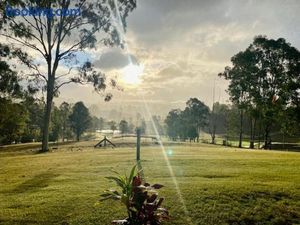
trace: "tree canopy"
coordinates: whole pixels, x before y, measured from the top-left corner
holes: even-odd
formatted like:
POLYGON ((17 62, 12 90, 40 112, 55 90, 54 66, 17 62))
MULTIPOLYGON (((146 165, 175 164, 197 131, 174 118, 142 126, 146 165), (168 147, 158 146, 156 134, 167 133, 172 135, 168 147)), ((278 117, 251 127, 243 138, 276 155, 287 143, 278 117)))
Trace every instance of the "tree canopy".
POLYGON ((251 111, 253 119, 261 118, 264 127, 265 137, 265 146, 267 146, 270 130, 272 126, 279 117, 279 113, 292 112, 299 113, 300 85, 300 52, 284 39, 280 38, 276 40, 268 38, 264 36, 256 36, 252 44, 245 50, 232 57, 232 67, 226 67, 224 72, 218 75, 230 81, 228 92, 233 103, 238 105, 241 110, 241 133, 242 131, 242 120, 243 110, 251 111))
MULTIPOLYGON (((95 48, 99 44, 111 46, 115 45, 124 46, 124 41, 122 35, 126 28, 126 19, 128 15, 136 6, 136 0, 76 0, 72 1, 68 0, 43 0, 39 1, 27 0, 9 0, 5 3, 11 7, 16 7, 21 9, 25 7, 38 9, 53 10, 66 10, 75 8, 80 11, 80 15, 65 15, 51 16, 43 14, 34 14, 29 17, 21 13, 18 15, 11 15, 5 11, 6 5, 1 4, 1 10, 5 13, 0 23, 0 35, 8 39, 13 44, 9 47, 14 48, 15 56, 28 68, 22 72, 22 75, 27 77, 27 82, 35 84, 38 89, 47 92, 43 128, 43 138, 42 151, 48 151, 48 145, 50 118, 52 106, 53 98, 59 94, 59 90, 62 86, 70 83, 85 84, 91 84, 97 92, 104 91, 109 83, 113 86, 117 84, 112 80, 107 83, 105 74, 97 70, 90 61, 80 62, 80 53, 85 49, 95 48), (36 60, 38 56, 40 60, 36 60)), ((109 100, 112 94, 107 94, 104 100, 109 100)))
POLYGON ((89 128, 91 121, 91 116, 90 116, 88 108, 85 106, 83 102, 77 102, 73 107, 72 112, 69 117, 71 124, 71 126, 76 136, 77 141, 81 140, 80 139, 80 137, 83 133, 85 131, 89 128))

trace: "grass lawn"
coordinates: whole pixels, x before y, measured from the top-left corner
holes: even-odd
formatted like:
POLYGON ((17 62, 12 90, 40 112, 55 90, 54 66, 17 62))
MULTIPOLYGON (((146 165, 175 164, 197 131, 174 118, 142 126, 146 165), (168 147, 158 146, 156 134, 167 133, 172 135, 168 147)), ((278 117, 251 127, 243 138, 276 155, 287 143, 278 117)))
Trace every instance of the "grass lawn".
MULTIPOLYGON (((142 147, 142 163, 146 180, 152 183, 160 183, 166 186, 159 193, 165 197, 165 207, 169 209, 172 218, 168 225, 201 224, 205 225, 232 224, 250 225, 255 224, 276 224, 281 225, 300 224, 300 153, 254 150, 243 150, 203 144, 165 146, 189 215, 184 214, 184 208, 180 201, 160 147, 142 147)), ((0 224, 89 224, 108 225, 112 219, 121 219, 126 216, 123 207, 116 202, 110 201, 98 203, 99 195, 106 189, 115 185, 109 182, 103 177, 112 175, 111 168, 122 173, 128 172, 134 163, 135 153, 133 147, 128 147, 113 149, 100 149, 94 150, 93 143, 85 142, 63 146, 54 152, 43 154, 22 154, 2 151, 0 155, 0 224)))

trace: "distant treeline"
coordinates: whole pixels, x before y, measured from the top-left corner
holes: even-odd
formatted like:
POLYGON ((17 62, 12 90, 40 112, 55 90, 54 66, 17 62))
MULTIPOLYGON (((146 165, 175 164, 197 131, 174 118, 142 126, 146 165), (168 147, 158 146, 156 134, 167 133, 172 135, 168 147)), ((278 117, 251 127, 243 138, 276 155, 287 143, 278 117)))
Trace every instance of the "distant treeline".
MULTIPOLYGON (((45 105, 42 100, 41 100, 28 97, 16 103, 16 100, 0 98, 0 113, 1 117, 0 126, 0 144, 23 143, 37 141, 41 141, 42 139, 43 120, 45 105)), ((51 141, 79 139, 82 133, 92 126, 93 119, 90 115, 88 110, 81 101, 73 105, 65 102, 58 107, 54 105, 51 115, 51 120, 49 132, 49 140, 51 141)))
MULTIPOLYGON (((89 133, 94 136, 95 131, 108 130, 115 132, 117 129, 121 134, 135 133, 137 124, 134 124, 123 119, 119 122, 111 120, 107 120, 101 117, 92 116, 83 102, 78 102, 74 104, 63 102, 59 106, 53 105, 53 109, 51 113, 51 120, 49 132, 49 141, 66 141, 75 140, 79 141, 81 137, 84 133, 89 133)), ((44 101, 27 96, 26 98, 18 101, 11 99, 0 98, 0 144, 22 143, 42 141, 43 120, 45 105, 44 101)), ((142 133, 145 133, 147 125, 144 119, 140 119, 138 125, 140 128, 142 133)), ((91 136, 86 135, 85 138, 91 138, 91 136)))
MULTIPOLYGON (((230 145, 230 142, 239 142, 241 127, 240 114, 240 110, 237 105, 227 104, 222 104, 218 102, 214 103, 212 110, 202 102, 196 98, 192 98, 186 102, 186 107, 184 110, 176 109, 170 111, 165 121, 166 125, 166 133, 169 138, 174 141, 200 141, 198 140, 215 144, 217 139, 222 141, 223 144, 230 145), (209 139, 207 136, 201 138, 201 132, 209 135, 209 139)), ((243 128, 242 129, 243 135, 242 140, 249 142, 251 148, 253 148, 255 143, 260 143, 263 147, 265 140, 265 132, 263 118, 258 118, 254 126, 252 115, 248 112, 244 112, 242 124, 243 128)), ((289 123, 294 125, 288 128, 290 132, 285 133, 279 119, 276 123, 272 124, 272 128, 270 132, 268 142, 272 141, 281 142, 296 142, 300 140, 300 129, 298 123, 289 123)))

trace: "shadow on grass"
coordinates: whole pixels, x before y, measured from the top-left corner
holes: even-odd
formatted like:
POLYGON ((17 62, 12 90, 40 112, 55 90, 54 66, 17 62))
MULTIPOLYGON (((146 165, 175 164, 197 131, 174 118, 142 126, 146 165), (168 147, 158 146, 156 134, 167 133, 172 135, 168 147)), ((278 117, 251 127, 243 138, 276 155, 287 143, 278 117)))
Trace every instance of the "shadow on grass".
POLYGON ((46 172, 38 174, 22 183, 16 187, 12 190, 9 192, 15 193, 19 193, 32 192, 37 191, 48 186, 51 180, 58 176, 58 174, 56 174, 49 172, 46 172))
MULTIPOLYGON (((199 176, 201 177, 209 179, 224 178, 231 178, 235 176, 229 175, 202 175, 204 176, 199 176)), ((195 177, 199 177, 197 176, 199 175, 195 176, 195 177)))
MULTIPOLYGON (((67 221, 72 221, 74 215, 75 216, 81 218, 76 212, 73 216, 74 209, 76 211, 80 205, 73 203, 78 199, 75 197, 70 199, 62 201, 57 200, 57 201, 50 204, 45 204, 39 205, 39 207, 35 207, 37 203, 33 202, 30 206, 25 206, 21 204, 7 207, 9 209, 21 211, 24 213, 19 214, 14 211, 11 211, 11 215, 2 219, 0 214, 0 224, 7 225, 30 225, 37 224, 50 225, 54 224, 61 225, 67 225, 72 224, 67 221), (24 209, 26 208, 32 208, 30 209, 24 209)), ((91 206, 89 210, 94 210, 91 206)))
POLYGON ((235 211, 231 218, 227 220, 229 225, 274 225, 289 225, 298 224, 300 217, 299 211, 297 210, 297 206, 291 202, 292 198, 289 194, 283 192, 261 191, 254 191, 252 192, 244 193, 237 199, 241 204, 241 210, 235 211))
POLYGON ((23 225, 32 224, 30 225, 35 224, 39 224, 39 222, 33 219, 1 219, 0 217, 0 224, 9 225, 19 225, 21 224, 23 225))

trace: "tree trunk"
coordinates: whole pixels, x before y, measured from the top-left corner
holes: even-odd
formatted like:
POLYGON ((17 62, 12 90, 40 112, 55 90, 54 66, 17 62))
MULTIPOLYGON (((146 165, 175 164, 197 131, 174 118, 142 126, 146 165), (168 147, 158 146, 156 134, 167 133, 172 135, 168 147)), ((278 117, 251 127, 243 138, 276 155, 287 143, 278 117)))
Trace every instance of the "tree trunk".
POLYGON ((264 145, 264 149, 270 149, 271 145, 271 140, 270 142, 268 141, 269 137, 269 128, 270 127, 266 126, 265 131, 265 136, 264 145))
POLYGON ((65 128, 63 126, 62 135, 62 142, 64 142, 65 138, 65 128))
POLYGON ((250 149, 254 149, 255 134, 256 124, 256 119, 255 117, 254 122, 253 124, 253 119, 251 119, 251 130, 250 139, 251 137, 250 144, 250 149))
POLYGON ((253 137, 253 120, 251 117, 250 124, 250 144, 249 148, 252 149, 254 148, 253 137))
MULTIPOLYGON (((78 129, 76 132, 76 139, 78 143, 80 140, 80 131, 78 129)), ((106 138, 106 137, 105 136, 105 138, 106 138)))
POLYGON ((240 115, 240 127, 239 142, 239 146, 237 147, 242 148, 242 142, 243 128, 243 111, 241 108, 240 115))
POLYGON ((261 119, 259 116, 259 126, 258 133, 259 131, 258 136, 258 148, 260 149, 261 135, 261 119))
POLYGON ((282 139, 283 142, 283 150, 285 150, 285 130, 283 133, 283 138, 282 136, 283 140, 282 139))
POLYGON ((45 152, 49 150, 48 146, 49 136, 49 129, 51 114, 52 105, 53 101, 53 96, 54 82, 54 78, 50 75, 47 86, 47 98, 45 110, 44 117, 43 132, 42 147, 42 151, 45 152))
POLYGON ((212 130, 212 137, 211 135, 212 139, 212 144, 215 144, 215 139, 216 127, 214 123, 212 130))
MULTIPOLYGON (((54 74, 52 74, 52 54, 51 49, 52 51, 51 43, 51 39, 52 35, 51 30, 51 18, 47 17, 47 33, 46 31, 48 45, 47 66, 48 81, 47 82, 47 97, 45 111, 44 118, 43 131, 42 148, 42 152, 44 152, 48 151, 49 132, 49 128, 51 113, 51 111, 53 99, 54 86, 55 78, 54 74)), ((50 8, 51 4, 50 0, 48 3, 48 7, 50 8)))

